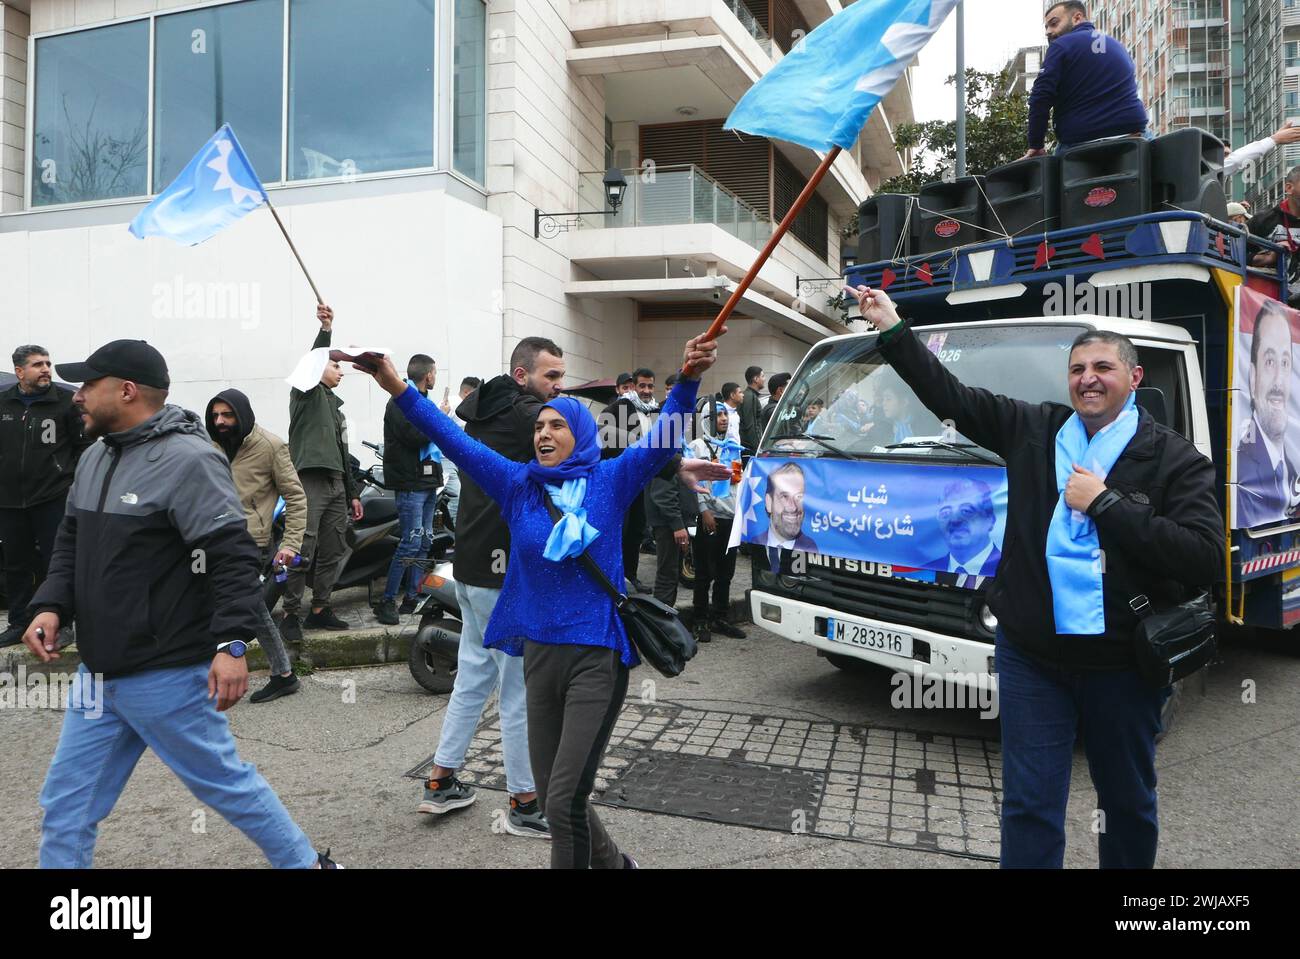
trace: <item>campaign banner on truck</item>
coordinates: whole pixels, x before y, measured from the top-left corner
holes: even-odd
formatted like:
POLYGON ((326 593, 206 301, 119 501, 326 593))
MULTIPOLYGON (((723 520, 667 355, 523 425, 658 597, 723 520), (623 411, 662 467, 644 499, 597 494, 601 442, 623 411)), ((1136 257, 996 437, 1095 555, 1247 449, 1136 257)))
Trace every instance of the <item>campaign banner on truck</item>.
POLYGON ((889 567, 889 575, 971 587, 995 572, 1001 556, 1007 506, 1006 473, 1001 467, 933 463, 767 458, 751 458, 737 504, 741 540, 765 548, 772 571, 781 571, 783 551, 807 554, 812 563, 825 556, 870 562, 889 567))
POLYGON ((1232 406, 1231 527, 1241 530, 1294 520, 1300 513, 1300 388, 1296 378, 1300 325, 1300 312, 1252 289, 1237 287, 1232 406))

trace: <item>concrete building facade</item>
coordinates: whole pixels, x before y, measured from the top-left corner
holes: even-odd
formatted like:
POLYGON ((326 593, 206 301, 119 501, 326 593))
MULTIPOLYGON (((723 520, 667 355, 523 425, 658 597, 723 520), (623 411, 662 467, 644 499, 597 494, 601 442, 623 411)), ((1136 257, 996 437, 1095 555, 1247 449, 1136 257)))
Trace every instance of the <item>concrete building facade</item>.
MULTIPOLYGON (((314 296, 268 212, 260 209, 197 248, 130 236, 125 227, 223 121, 231 123, 327 301, 336 308, 335 342, 388 346, 400 360, 417 351, 436 356, 441 386, 502 371, 514 342, 526 334, 552 337, 567 353, 570 385, 645 364, 665 375, 679 364, 682 343, 711 320, 821 157, 803 148, 722 131, 721 124, 741 95, 811 30, 841 8, 836 0, 271 0, 3 0, 4 59, 0 77, 0 326, 4 348, 35 340, 69 361, 116 337, 144 337, 163 349, 173 369, 173 401, 195 409, 226 384, 248 391, 261 422, 282 434, 288 428, 285 376, 315 335, 314 296), (611 165, 623 170, 629 185, 620 211, 608 213, 600 180, 611 165)), ((840 272, 842 225, 881 180, 904 170, 891 131, 912 119, 910 77, 905 76, 871 117, 853 151, 845 151, 739 307, 710 390, 756 363, 772 372, 792 369, 812 342, 845 330, 822 282, 840 272)), ((378 439, 384 396, 362 376, 349 376, 340 388, 359 457, 361 439, 378 439)))

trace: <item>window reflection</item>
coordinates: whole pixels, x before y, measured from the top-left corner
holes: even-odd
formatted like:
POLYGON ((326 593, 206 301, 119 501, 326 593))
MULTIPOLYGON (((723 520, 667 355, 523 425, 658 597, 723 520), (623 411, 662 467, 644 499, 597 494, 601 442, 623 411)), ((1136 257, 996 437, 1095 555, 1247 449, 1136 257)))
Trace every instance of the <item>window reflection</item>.
POLYGON ((260 179, 268 183, 281 179, 281 105, 283 13, 283 0, 248 0, 244 2, 158 17, 155 30, 155 102, 154 191, 163 190, 221 125, 230 122, 260 179))
POLYGON ((140 21, 40 39, 36 44, 33 144, 31 152, 33 206, 137 196, 146 194, 148 87, 148 21, 140 21))
POLYGON ((312 179, 433 166, 434 67, 434 0, 368 0, 363 6, 340 0, 293 0, 290 13, 289 110, 289 178, 312 179))
POLYGON ((480 183, 485 181, 486 49, 486 7, 482 0, 456 0, 453 99, 453 169, 480 183))

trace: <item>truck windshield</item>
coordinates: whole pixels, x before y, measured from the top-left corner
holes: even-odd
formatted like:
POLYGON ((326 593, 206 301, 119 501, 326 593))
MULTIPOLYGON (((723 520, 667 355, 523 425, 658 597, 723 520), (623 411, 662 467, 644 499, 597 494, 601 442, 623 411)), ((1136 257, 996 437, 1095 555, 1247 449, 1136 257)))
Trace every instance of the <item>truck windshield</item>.
MULTIPOLYGON (((922 456, 936 459, 974 461, 1002 461, 944 424, 923 405, 880 355, 875 335, 816 346, 783 396, 759 450, 764 453, 873 459, 922 456)), ((1006 327, 975 327, 941 330, 915 329, 922 341, 961 382, 1032 403, 1050 401, 1069 404, 1066 370, 1070 344, 1085 327, 1058 325, 1006 327)))

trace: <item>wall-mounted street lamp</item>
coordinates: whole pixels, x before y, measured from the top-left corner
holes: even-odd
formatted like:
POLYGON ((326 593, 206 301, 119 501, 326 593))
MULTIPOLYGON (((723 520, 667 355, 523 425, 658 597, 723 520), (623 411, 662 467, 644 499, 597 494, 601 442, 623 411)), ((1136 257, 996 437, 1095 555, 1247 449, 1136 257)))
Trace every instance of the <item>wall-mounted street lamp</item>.
POLYGON ((572 228, 581 216, 590 215, 605 215, 618 212, 624 199, 627 186, 627 181, 622 171, 616 167, 610 167, 605 173, 603 178, 604 194, 609 210, 586 211, 571 213, 545 213, 535 208, 535 239, 544 237, 549 239, 572 228))

